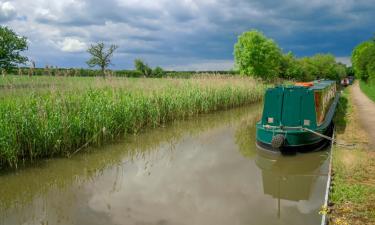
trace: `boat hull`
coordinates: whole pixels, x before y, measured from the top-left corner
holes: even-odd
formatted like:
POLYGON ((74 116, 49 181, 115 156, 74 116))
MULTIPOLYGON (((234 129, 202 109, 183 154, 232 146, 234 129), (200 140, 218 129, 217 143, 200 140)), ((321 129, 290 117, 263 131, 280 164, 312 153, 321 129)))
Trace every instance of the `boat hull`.
POLYGON ((331 141, 326 137, 332 137, 333 131, 333 119, 339 99, 340 95, 337 93, 328 111, 324 122, 315 130, 311 130, 303 129, 303 127, 295 127, 291 128, 285 127, 268 127, 263 125, 261 121, 258 122, 256 126, 256 143, 259 148, 275 152, 280 152, 284 153, 293 152, 299 151, 300 152, 312 151, 322 149, 328 145, 331 141), (272 142, 275 136, 280 135, 284 138, 282 146, 278 147, 273 147, 272 142), (318 136, 316 133, 322 134, 318 136))
MULTIPOLYGON (((261 140, 263 139, 257 137, 256 145, 260 149, 275 152, 287 153, 302 152, 317 151, 325 148, 330 145, 331 141, 325 138, 316 135, 311 133, 303 132, 294 133, 292 138, 288 138, 292 134, 287 134, 280 132, 276 134, 282 134, 287 136, 286 142, 282 147, 278 148, 273 148, 270 141, 266 142, 261 140)), ((333 124, 331 124, 324 132, 320 132, 324 135, 331 137, 333 133, 333 124)), ((266 138, 267 141, 273 138, 266 138)))

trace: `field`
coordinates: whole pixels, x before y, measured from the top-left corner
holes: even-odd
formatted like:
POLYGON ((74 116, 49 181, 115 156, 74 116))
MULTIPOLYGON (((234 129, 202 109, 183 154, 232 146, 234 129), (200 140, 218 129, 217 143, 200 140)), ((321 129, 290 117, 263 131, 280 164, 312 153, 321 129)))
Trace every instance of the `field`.
POLYGON ((233 77, 210 77, 189 79, 112 78, 55 77, 41 76, 29 77, 7 76, 0 79, 0 167, 17 167, 20 162, 30 161, 40 158, 58 156, 70 156, 90 145, 98 146, 117 139, 127 135, 135 134, 145 129, 161 126, 171 121, 217 110, 221 110, 252 103, 261 100, 266 85, 249 78, 233 77))

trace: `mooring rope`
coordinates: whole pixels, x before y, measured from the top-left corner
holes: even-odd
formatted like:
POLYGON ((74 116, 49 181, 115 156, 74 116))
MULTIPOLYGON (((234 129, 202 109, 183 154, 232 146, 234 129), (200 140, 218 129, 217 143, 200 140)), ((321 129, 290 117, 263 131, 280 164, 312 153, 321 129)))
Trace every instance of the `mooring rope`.
POLYGON ((353 148, 357 145, 353 143, 348 144, 350 143, 339 142, 334 138, 328 136, 312 130, 301 126, 297 126, 293 127, 289 126, 277 126, 265 125, 262 127, 269 129, 278 129, 285 130, 283 129, 292 130, 300 130, 312 133, 313 134, 328 140, 337 145, 342 147, 349 148, 353 148))

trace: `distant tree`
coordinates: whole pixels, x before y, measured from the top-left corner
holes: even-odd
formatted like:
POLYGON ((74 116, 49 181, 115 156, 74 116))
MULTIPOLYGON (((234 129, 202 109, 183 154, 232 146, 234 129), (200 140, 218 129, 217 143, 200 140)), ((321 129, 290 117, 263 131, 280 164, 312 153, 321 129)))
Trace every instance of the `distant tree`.
POLYGON ((14 31, 9 28, 5 26, 0 26, 0 69, 9 70, 12 68, 14 68, 19 64, 23 64, 27 62, 28 58, 24 56, 21 55, 21 51, 22 52, 28 49, 27 41, 26 37, 22 37, 17 35, 14 31))
POLYGON ((282 56, 281 50, 278 46, 273 40, 266 37, 260 32, 256 30, 251 30, 240 35, 237 42, 234 47, 234 52, 235 62, 241 74, 246 75, 250 75, 263 78, 264 79, 270 79, 278 76, 280 72, 280 67, 282 56))
POLYGON ((316 68, 317 73, 316 76, 318 78, 324 78, 334 80, 338 80, 339 78, 337 71, 337 64, 335 58, 332 54, 317 54, 311 57, 311 62, 316 68))
POLYGON ((346 67, 346 72, 347 76, 353 76, 354 78, 355 75, 354 70, 352 66, 348 66, 350 67, 346 67))
POLYGON ((336 77, 336 80, 340 80, 350 75, 348 73, 347 66, 345 64, 341 63, 337 63, 335 68, 336 74, 335 73, 336 77))
POLYGON ((112 64, 111 63, 112 58, 114 51, 119 47, 116 45, 111 45, 106 51, 105 44, 103 43, 99 43, 92 45, 88 48, 87 52, 90 53, 91 57, 87 62, 88 66, 92 67, 99 66, 101 69, 101 73, 104 78, 105 76, 105 71, 107 67, 112 64))
POLYGON ((152 76, 152 70, 148 65, 147 63, 143 62, 143 60, 139 59, 135 59, 134 64, 136 70, 140 72, 143 76, 148 77, 152 76))
POLYGON ((318 69, 312 61, 311 57, 304 57, 298 60, 301 66, 302 70, 302 75, 300 80, 303 81, 310 81, 318 78, 322 78, 318 76, 320 74, 318 69))
POLYGON ((288 52, 288 53, 282 56, 282 58, 280 66, 280 77, 286 79, 303 80, 303 70, 301 64, 295 57, 292 52, 288 52))
POLYGON ((302 73, 301 80, 308 81, 316 79, 322 79, 339 80, 346 76, 346 65, 339 63, 337 63, 334 56, 330 54, 317 54, 311 57, 304 57, 298 60, 300 65, 302 69, 302 73))
POLYGON ((157 66, 152 72, 152 76, 155 77, 161 77, 165 76, 165 71, 159 66, 157 66))

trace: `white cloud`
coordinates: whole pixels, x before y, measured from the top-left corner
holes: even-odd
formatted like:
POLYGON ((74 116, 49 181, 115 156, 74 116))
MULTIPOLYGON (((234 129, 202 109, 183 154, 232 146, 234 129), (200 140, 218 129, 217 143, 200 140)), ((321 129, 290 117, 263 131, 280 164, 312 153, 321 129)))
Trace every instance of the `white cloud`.
POLYGON ((59 44, 61 50, 65 52, 81 52, 87 49, 87 44, 77 39, 71 38, 65 38, 63 41, 58 43, 58 46, 59 44))
POLYGON ((349 56, 345 57, 336 57, 336 61, 344 64, 348 66, 351 66, 352 65, 351 61, 351 57, 347 57, 349 56))
POLYGON ((0 22, 3 21, 8 21, 16 17, 17 13, 15 8, 11 2, 0 2, 0 22))
POLYGON ((202 62, 193 63, 189 64, 175 65, 165 68, 169 70, 184 71, 211 71, 215 70, 220 71, 229 70, 233 69, 234 65, 234 64, 233 60, 206 60, 202 62))

